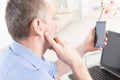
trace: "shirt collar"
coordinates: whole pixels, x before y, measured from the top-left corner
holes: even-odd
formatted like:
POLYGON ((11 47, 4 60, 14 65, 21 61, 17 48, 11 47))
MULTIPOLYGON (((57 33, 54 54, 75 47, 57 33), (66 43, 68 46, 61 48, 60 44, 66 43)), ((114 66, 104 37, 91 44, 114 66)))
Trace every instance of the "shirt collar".
POLYGON ((27 48, 25 47, 21 44, 15 41, 14 41, 10 47, 10 48, 14 53, 15 54, 19 56, 20 56, 28 61, 35 67, 40 68, 40 64, 44 64, 44 59, 37 56, 31 51, 27 48))

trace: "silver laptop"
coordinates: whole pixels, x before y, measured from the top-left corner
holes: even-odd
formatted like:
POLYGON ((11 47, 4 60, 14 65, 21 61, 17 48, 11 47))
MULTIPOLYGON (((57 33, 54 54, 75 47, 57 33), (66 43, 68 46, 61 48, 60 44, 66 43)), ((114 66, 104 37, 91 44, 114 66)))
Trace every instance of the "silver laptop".
MULTIPOLYGON (((102 53, 100 64, 101 65, 98 65, 88 68, 90 74, 93 79, 94 80, 120 80, 120 33, 115 32, 111 31, 108 31, 107 38, 108 36, 108 42, 107 46, 104 47, 102 53)), ((76 80, 74 74, 70 74, 69 76, 72 80, 76 80)))

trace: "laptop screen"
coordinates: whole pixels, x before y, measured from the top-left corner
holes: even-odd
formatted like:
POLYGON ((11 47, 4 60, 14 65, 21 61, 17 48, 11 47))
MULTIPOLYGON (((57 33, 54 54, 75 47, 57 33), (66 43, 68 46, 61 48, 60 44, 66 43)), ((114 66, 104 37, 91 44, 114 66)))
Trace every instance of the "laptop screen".
POLYGON ((100 63, 103 67, 108 69, 114 73, 117 73, 115 74, 120 75, 120 34, 115 32, 109 31, 108 32, 107 36, 108 38, 108 43, 103 49, 102 53, 101 62, 100 63))

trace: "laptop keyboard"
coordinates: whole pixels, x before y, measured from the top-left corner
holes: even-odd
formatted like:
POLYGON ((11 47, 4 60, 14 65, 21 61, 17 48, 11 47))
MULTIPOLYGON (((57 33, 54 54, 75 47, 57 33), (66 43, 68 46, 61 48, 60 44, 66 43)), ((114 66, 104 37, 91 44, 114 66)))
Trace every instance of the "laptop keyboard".
MULTIPOLYGON (((101 66, 93 66, 95 67, 88 68, 88 70, 93 80, 120 80, 120 79, 107 71, 101 68, 99 67, 101 66)), ((72 80, 77 80, 75 77, 73 73, 69 75, 69 78, 72 80)))
POLYGON ((103 74, 103 70, 104 71, 106 71, 101 69, 101 71, 99 67, 100 66, 96 66, 88 69, 90 74, 93 79, 94 80, 116 80, 114 79, 110 76, 111 75, 105 74, 105 72, 103 74))

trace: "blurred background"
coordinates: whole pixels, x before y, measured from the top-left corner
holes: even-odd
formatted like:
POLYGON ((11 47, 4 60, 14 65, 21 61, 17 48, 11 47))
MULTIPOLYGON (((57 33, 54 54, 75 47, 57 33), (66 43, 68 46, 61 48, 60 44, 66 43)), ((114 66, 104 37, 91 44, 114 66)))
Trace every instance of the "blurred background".
MULTIPOLYGON (((67 41, 72 45, 76 47, 77 46, 81 44, 91 29, 92 28, 94 27, 99 18, 101 14, 102 9, 103 11, 102 16, 100 20, 106 21, 107 22, 106 29, 107 30, 115 31, 120 33, 120 24, 119 19, 120 21, 120 16, 116 14, 119 14, 119 11, 116 11, 113 9, 117 8, 118 10, 120 9, 118 4, 120 4, 120 1, 118 0, 48 0, 51 4, 55 10, 55 20, 58 27, 57 31, 57 35, 62 38, 62 39, 67 41), (118 1, 115 3, 111 1, 113 1, 118 1), (102 7, 101 4, 104 4, 102 7), (110 5, 110 6, 107 5, 111 4, 110 5), (117 5, 118 7, 115 6, 117 5), (102 1, 104 2, 101 2, 102 1)), ((9 34, 8 33, 5 21, 5 9, 7 2, 7 0, 0 0, 0 38, 1 36, 0 45, 0 52, 1 52, 7 47, 11 44, 12 40, 9 34)), ((87 67, 93 66, 94 65, 99 64, 100 59, 101 55, 101 51, 97 51, 86 54, 83 58, 83 59, 87 67)), ((54 52, 48 50, 45 55, 46 58, 51 60, 55 61, 57 58, 54 52)), ((66 73, 66 75, 62 77, 61 76, 61 80, 69 80, 66 73)))

